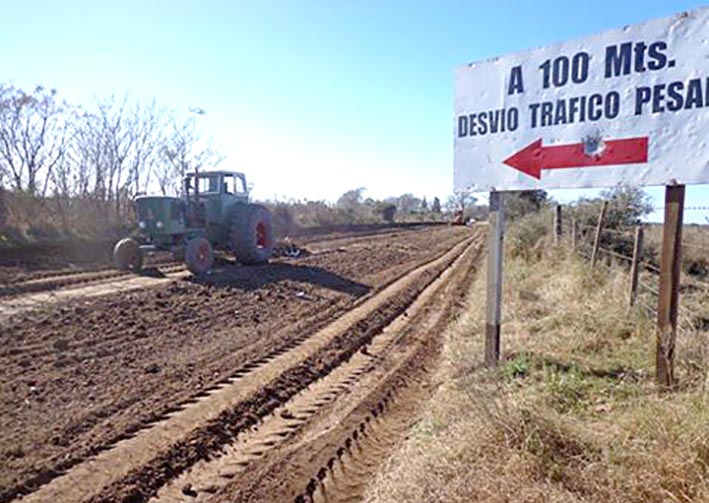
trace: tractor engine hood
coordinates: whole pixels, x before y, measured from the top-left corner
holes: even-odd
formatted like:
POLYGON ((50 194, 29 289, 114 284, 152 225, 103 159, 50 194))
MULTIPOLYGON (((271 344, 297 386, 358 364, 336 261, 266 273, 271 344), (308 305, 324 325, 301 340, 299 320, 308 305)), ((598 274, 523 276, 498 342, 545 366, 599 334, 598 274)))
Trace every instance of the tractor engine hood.
POLYGON ((180 233, 184 231, 184 206, 183 202, 180 198, 165 196, 140 196, 135 199, 138 222, 141 233, 150 235, 153 234, 169 234, 180 233))

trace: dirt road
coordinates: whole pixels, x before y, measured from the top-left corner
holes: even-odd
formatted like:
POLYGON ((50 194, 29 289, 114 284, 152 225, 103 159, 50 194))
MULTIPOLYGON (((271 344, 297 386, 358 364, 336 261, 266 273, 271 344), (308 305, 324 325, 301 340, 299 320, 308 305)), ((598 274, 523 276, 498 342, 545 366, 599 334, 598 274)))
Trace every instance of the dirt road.
MULTIPOLYGON (((430 336, 447 318, 479 252, 481 235, 469 229, 439 227, 313 242, 309 247, 316 253, 301 260, 282 259, 263 267, 240 267, 225 262, 216 273, 198 282, 188 275, 135 291, 119 291, 101 297, 81 296, 20 313, 2 322, 1 379, 0 502, 26 494, 22 501, 146 501, 152 497, 189 501, 210 496, 219 501, 316 497, 332 480, 319 477, 320 461, 334 445, 338 462, 348 456, 339 452, 346 426, 367 418, 388 395, 385 407, 404 412, 381 415, 396 424, 409 422, 411 398, 425 392, 425 365, 435 354, 436 340, 430 336), (223 478, 213 464, 218 461, 259 471, 274 484, 247 486, 235 475, 223 478), (300 468, 283 478, 281 466, 291 463, 300 468)), ((390 432, 390 427, 378 425, 375 430, 390 432)))

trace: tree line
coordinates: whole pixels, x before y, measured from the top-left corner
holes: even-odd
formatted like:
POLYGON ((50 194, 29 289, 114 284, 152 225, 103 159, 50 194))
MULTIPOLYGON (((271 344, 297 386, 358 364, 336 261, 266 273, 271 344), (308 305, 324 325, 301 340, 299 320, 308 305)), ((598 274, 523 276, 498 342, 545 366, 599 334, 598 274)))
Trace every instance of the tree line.
POLYGON ((468 193, 457 193, 448 197, 443 204, 437 196, 429 202, 425 196, 420 198, 410 193, 406 193, 395 197, 388 197, 381 200, 377 200, 364 196, 365 188, 361 187, 346 192, 339 197, 336 203, 336 208, 354 215, 379 215, 386 221, 393 221, 397 215, 404 217, 414 215, 428 215, 433 217, 446 213, 453 213, 459 210, 465 212, 468 217, 472 217, 477 199, 468 193))
POLYGON ((113 96, 90 103, 70 103, 60 98, 56 90, 39 86, 29 91, 7 84, 0 84, 0 188, 36 198, 54 198, 59 204, 74 199, 100 202, 120 214, 123 205, 137 193, 144 192, 150 187, 158 187, 164 195, 177 191, 176 181, 187 171, 218 163, 222 158, 201 136, 196 126, 194 114, 178 114, 154 101, 143 102, 126 97, 120 98, 113 96))

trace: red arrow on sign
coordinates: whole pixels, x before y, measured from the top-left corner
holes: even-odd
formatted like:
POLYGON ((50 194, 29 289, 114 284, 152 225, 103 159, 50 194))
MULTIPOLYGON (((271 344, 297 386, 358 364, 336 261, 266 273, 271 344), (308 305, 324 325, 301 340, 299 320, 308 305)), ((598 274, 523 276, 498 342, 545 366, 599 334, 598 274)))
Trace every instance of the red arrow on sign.
POLYGON ((584 143, 542 147, 542 139, 537 140, 502 162, 534 178, 541 179, 541 170, 546 170, 641 163, 647 163, 649 137, 639 137, 624 139, 603 141, 603 150, 596 154, 586 154, 584 143))

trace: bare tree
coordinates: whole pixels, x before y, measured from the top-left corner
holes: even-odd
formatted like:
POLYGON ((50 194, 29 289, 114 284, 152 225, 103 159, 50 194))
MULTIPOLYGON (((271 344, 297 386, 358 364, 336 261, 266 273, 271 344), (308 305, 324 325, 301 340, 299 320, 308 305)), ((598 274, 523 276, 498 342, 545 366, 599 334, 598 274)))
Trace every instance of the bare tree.
POLYGON ((65 159, 57 168, 55 184, 59 192, 66 197, 78 197, 84 199, 104 200, 106 194, 105 185, 103 181, 104 169, 102 165, 104 148, 97 116, 79 107, 71 111, 70 121, 73 125, 65 159))
POLYGON ((0 231, 4 230, 4 229, 7 224, 7 210, 5 200, 6 195, 5 194, 5 189, 0 184, 0 231))
POLYGON ((338 199, 336 203, 337 208, 340 209, 351 212, 357 211, 363 202, 363 193, 367 190, 363 186, 355 189, 349 190, 341 195, 338 199))
POLYGON ((154 170, 159 160, 159 153, 166 141, 165 130, 165 112, 154 101, 147 104, 129 101, 128 96, 118 100, 112 98, 98 102, 93 110, 80 110, 76 115, 76 128, 73 136, 72 159, 79 193, 90 194, 98 200, 113 202, 116 213, 119 214, 124 200, 136 193, 147 190, 154 170))
POLYGON ((173 117, 170 121, 169 130, 159 151, 162 162, 156 165, 156 174, 159 187, 163 195, 178 193, 179 189, 179 182, 187 173, 197 171, 205 167, 215 167, 223 160, 223 156, 213 149, 209 140, 203 138, 197 129, 194 117, 192 116, 185 120, 180 120, 173 117))
POLYGON ((153 101, 144 106, 137 103, 131 115, 130 125, 133 132, 133 150, 129 167, 129 181, 133 186, 132 193, 146 192, 151 181, 155 167, 160 163, 160 152, 169 139, 166 135, 167 126, 165 109, 158 107, 153 101))
POLYGON ((445 204, 445 208, 448 212, 463 211, 464 213, 470 209, 474 206, 477 200, 475 197, 468 193, 464 192, 458 192, 448 197, 448 198, 445 204))
POLYGON ((120 102, 111 99, 98 104, 100 135, 106 169, 106 185, 108 189, 108 199, 115 201, 116 214, 120 213, 122 200, 121 195, 140 191, 141 183, 141 174, 145 171, 144 182, 146 187, 149 182, 151 169, 160 146, 163 140, 159 124, 159 118, 162 113, 153 102, 146 106, 136 103, 129 107, 127 97, 120 102))
POLYGON ((154 101, 142 102, 127 97, 102 99, 87 107, 68 105, 58 99, 55 91, 38 87, 30 94, 12 86, 0 84, 0 187, 27 194, 32 202, 31 208, 43 207, 51 214, 58 212, 65 228, 76 223, 78 217, 87 214, 101 217, 97 221, 108 222, 113 217, 121 218, 127 207, 126 202, 139 192, 146 192, 157 185, 164 194, 178 187, 173 183, 187 172, 218 164, 223 159, 198 132, 193 117, 179 121, 154 101))
POLYGON ((415 212, 421 208, 422 200, 409 193, 400 195, 396 198, 396 202, 397 210, 400 214, 411 214, 415 212))
POLYGON ((12 189, 26 192, 31 195, 45 195, 55 168, 62 160, 65 153, 66 141, 66 122, 64 118, 65 105, 58 101, 55 90, 46 90, 39 85, 31 94, 11 86, 0 86, 0 172, 10 180, 12 189))

